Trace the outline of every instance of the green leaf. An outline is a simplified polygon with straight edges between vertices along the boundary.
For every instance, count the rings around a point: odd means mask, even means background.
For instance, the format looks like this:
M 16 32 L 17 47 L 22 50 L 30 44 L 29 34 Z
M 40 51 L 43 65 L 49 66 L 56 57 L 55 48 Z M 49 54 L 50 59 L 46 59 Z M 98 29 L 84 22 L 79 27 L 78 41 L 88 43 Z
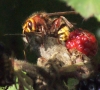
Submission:
M 79 83 L 79 80 L 78 80 L 74 78 L 69 78 L 68 81 L 68 90 L 74 90 L 76 85 Z
M 75 11 L 79 13 L 80 14 L 82 14 L 80 15 L 87 19 L 88 18 L 92 16 L 96 17 L 100 22 L 100 0 L 61 0 L 65 2 L 74 9 L 75 9 Z

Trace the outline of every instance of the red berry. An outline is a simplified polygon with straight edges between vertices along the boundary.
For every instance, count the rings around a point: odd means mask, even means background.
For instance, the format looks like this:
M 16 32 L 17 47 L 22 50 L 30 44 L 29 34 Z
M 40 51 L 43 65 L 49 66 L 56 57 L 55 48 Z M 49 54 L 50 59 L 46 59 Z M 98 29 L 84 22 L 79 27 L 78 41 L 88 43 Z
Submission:
M 94 35 L 88 31 L 87 30 L 83 30 L 80 28 L 78 29 L 77 29 L 71 32 L 69 36 L 69 38 L 66 42 L 66 47 L 70 50 L 75 49 L 83 53 L 88 56 L 93 56 L 97 53 L 98 45 L 97 41 Z

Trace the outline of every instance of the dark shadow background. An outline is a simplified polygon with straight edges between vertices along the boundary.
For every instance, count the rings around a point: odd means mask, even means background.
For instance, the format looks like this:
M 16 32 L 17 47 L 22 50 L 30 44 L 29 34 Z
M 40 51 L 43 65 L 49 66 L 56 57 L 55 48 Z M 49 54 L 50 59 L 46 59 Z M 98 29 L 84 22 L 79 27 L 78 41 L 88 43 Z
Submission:
M 21 34 L 22 32 L 22 25 L 25 19 L 30 15 L 35 12 L 42 11 L 50 12 L 67 11 L 72 10 L 70 6 L 69 8 L 66 4 L 66 3 L 61 2 L 57 0 L 0 0 L 0 40 L 5 43 L 7 47 L 11 49 L 11 50 L 15 52 L 14 53 L 16 57 L 16 58 L 20 59 L 24 59 L 25 58 L 23 54 L 23 48 L 24 50 L 23 42 L 21 38 L 21 36 L 2 36 L 5 34 L 17 34 L 17 33 Z M 95 18 L 91 18 L 87 20 L 85 20 L 79 15 L 67 15 L 68 20 L 74 23 L 76 23 L 77 28 L 78 27 L 82 27 L 82 28 L 90 30 L 96 35 L 97 30 L 99 30 L 100 32 L 100 24 Z M 27 53 L 27 57 L 30 61 L 34 62 L 34 61 L 36 57 L 35 53 Z M 100 39 L 100 38 L 98 38 L 98 44 Z

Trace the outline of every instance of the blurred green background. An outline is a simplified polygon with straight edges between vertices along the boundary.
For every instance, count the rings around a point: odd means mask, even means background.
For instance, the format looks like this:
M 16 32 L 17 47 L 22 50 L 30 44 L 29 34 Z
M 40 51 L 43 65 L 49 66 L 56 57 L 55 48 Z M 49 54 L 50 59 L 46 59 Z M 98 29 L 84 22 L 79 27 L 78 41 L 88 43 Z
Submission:
M 23 43 L 22 38 L 21 36 L 2 36 L 5 34 L 19 34 L 17 33 L 21 34 L 22 32 L 22 25 L 25 19 L 30 15 L 35 12 L 42 11 L 51 12 L 66 11 L 73 10 L 72 8 L 66 5 L 67 4 L 58 0 L 0 0 L 0 40 L 5 43 L 7 47 L 11 49 L 11 50 L 15 52 L 14 53 L 17 59 L 23 59 L 25 58 L 23 52 L 24 47 Z M 98 39 L 98 43 L 100 44 L 100 22 L 99 22 L 93 17 L 92 17 L 87 20 L 83 19 L 80 15 L 66 15 L 66 18 L 71 22 L 76 23 L 76 26 L 79 27 L 86 29 L 87 29 L 95 34 Z M 31 61 L 31 62 L 35 62 L 34 61 L 36 57 L 35 53 L 27 53 L 27 59 Z M 97 56 L 98 60 L 100 58 L 99 55 L 100 53 L 98 53 L 98 58 Z

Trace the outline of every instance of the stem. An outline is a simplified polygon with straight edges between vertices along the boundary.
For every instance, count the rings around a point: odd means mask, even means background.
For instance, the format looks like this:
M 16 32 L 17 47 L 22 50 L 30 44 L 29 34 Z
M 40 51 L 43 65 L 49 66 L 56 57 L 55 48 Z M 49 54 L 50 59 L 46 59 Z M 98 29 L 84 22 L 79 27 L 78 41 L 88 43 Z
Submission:
M 64 12 L 57 12 L 51 13 L 47 13 L 48 16 L 54 16 L 59 15 L 59 16 L 63 15 L 74 14 L 79 14 L 77 12 L 73 11 L 66 11 Z

